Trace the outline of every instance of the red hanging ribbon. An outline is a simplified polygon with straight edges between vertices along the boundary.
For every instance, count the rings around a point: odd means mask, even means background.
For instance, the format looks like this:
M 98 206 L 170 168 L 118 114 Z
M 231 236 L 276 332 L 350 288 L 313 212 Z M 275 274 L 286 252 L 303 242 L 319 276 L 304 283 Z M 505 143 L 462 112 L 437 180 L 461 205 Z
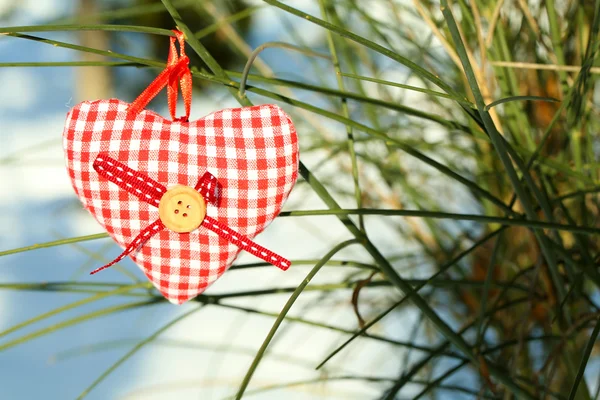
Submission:
M 172 121 L 179 121 L 188 122 L 190 113 L 192 97 L 192 77 L 189 67 L 189 59 L 185 53 L 185 36 L 183 32 L 177 30 L 173 30 L 175 37 L 171 37 L 168 57 L 167 66 L 155 79 L 129 106 L 128 111 L 136 114 L 142 111 L 149 103 L 167 85 L 168 97 L 168 106 Z M 176 112 L 178 93 L 178 82 L 181 87 L 185 110 L 185 116 L 177 119 Z M 177 39 L 179 46 L 179 53 L 178 55 L 175 43 Z
M 122 189 L 157 208 L 161 198 L 167 191 L 166 187 L 145 175 L 126 166 L 104 154 L 99 154 L 93 164 L 93 168 L 100 175 L 118 186 Z M 209 216 L 205 216 L 201 226 L 212 231 L 240 248 L 273 265 L 283 270 L 287 270 L 291 265 L 290 261 L 259 245 L 243 235 L 231 229 L 226 225 Z M 93 274 L 110 267 L 138 248 L 155 234 L 166 227 L 162 223 L 159 219 L 139 233 L 119 256 L 111 262 L 91 272 Z M 220 195 L 218 181 L 212 174 L 206 172 L 198 182 L 195 188 L 203 197 L 207 204 L 218 205 Z

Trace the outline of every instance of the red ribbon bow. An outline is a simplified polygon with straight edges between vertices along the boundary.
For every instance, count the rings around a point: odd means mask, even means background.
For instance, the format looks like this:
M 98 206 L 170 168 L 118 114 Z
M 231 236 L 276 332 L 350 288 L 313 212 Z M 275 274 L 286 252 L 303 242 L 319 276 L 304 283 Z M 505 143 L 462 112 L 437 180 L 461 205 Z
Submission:
M 166 86 L 168 90 L 168 103 L 170 114 L 173 120 L 187 122 L 189 119 L 192 95 L 192 76 L 188 66 L 189 60 L 185 53 L 185 36 L 181 31 L 173 30 L 175 37 L 170 37 L 170 47 L 167 66 L 147 88 L 129 105 L 128 112 L 137 114 L 142 111 L 153 98 Z M 99 154 L 93 164 L 93 168 L 103 177 L 116 184 L 122 189 L 153 206 L 158 207 L 161 199 L 167 190 L 162 184 L 158 183 L 141 173 L 130 168 L 105 154 Z M 203 227 L 212 231 L 233 244 L 263 260 L 285 270 L 291 265 L 290 261 L 255 243 L 245 236 L 238 233 L 211 217 L 206 215 L 199 229 Z M 118 257 L 108 264 L 91 272 L 93 274 L 110 267 L 120 261 L 165 227 L 160 218 L 137 235 L 134 239 Z M 207 204 L 218 205 L 219 195 L 219 186 L 215 177 L 207 171 L 194 188 L 200 193 Z M 178 93 L 178 83 L 180 84 L 186 113 L 184 117 L 176 118 L 176 109 Z M 176 39 L 179 43 L 180 51 L 178 55 L 175 43 Z
M 94 170 L 100 175 L 129 193 L 157 208 L 163 195 L 167 192 L 166 187 L 143 174 L 134 170 L 104 154 L 99 154 L 93 164 Z M 257 244 L 245 236 L 234 231 L 226 225 L 207 215 L 204 219 L 199 229 L 203 227 L 217 234 L 231 243 L 263 260 L 272 264 L 286 271 L 292 263 L 288 260 Z M 119 256 L 111 262 L 91 272 L 93 274 L 110 267 L 120 261 L 148 240 L 155 234 L 165 228 L 160 218 L 140 232 Z M 207 171 L 198 182 L 194 189 L 200 193 L 207 204 L 217 205 L 219 200 L 220 192 L 217 179 Z

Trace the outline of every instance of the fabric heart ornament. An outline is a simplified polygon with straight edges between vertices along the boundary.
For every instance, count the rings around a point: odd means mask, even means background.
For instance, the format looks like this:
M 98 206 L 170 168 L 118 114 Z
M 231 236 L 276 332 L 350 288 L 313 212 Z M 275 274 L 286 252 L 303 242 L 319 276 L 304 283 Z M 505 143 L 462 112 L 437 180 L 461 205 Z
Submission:
M 115 99 L 83 102 L 69 111 L 64 132 L 64 146 L 68 172 L 77 195 L 85 207 L 124 250 L 109 266 L 127 256 L 131 257 L 161 293 L 171 302 L 180 304 L 200 294 L 229 268 L 242 249 L 285 270 L 291 265 L 288 261 L 252 241 L 279 213 L 297 179 L 298 171 L 298 143 L 295 129 L 289 117 L 276 105 L 268 105 L 220 110 L 193 122 L 188 121 L 191 99 L 191 81 L 182 32 L 175 31 L 181 51 L 178 56 L 173 37 L 167 67 L 132 104 Z M 148 102 L 166 85 L 172 122 L 145 108 Z M 187 116 L 178 120 L 175 116 L 178 81 L 181 85 Z

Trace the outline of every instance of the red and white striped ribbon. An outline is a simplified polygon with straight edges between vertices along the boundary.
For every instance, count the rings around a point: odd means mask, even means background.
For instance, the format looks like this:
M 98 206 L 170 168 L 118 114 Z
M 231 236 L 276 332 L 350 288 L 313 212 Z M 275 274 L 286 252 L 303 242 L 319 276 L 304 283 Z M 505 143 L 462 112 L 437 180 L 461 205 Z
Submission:
M 122 189 L 157 208 L 161 198 L 167 191 L 166 187 L 143 174 L 130 168 L 105 154 L 99 154 L 92 165 L 97 173 Z M 234 231 L 226 225 L 207 215 L 202 222 L 201 227 L 208 229 L 245 251 L 283 270 L 287 270 L 291 265 L 290 261 L 257 244 L 244 235 Z M 155 234 L 166 227 L 162 223 L 159 218 L 137 235 L 134 239 L 116 259 L 90 273 L 93 274 L 110 267 L 120 261 L 138 248 Z M 217 179 L 207 171 L 198 182 L 195 188 L 203 197 L 206 203 L 218 206 L 220 188 Z

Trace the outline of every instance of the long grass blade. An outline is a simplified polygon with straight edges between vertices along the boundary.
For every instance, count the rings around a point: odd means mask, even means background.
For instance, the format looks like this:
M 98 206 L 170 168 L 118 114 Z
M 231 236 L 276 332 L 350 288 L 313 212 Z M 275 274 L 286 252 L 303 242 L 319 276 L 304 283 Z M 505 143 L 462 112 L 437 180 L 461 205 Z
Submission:
M 332 258 L 338 252 L 351 245 L 358 243 L 358 240 L 350 240 L 339 244 L 326 254 L 319 263 L 317 263 L 302 282 L 295 290 L 284 306 L 256 355 L 241 384 L 236 396 L 238 400 L 242 398 L 246 389 L 249 384 L 251 379 L 266 351 L 270 343 L 290 309 L 308 284 L 314 277 L 328 260 Z
M 161 334 L 179 322 L 201 309 L 203 307 L 199 306 L 188 311 L 177 317 L 154 332 L 154 333 L 138 343 L 115 363 L 105 371 L 76 398 L 79 400 L 84 398 L 108 376 L 145 346 L 156 338 Z
M 574 400 L 577 394 L 578 389 L 580 384 L 583 379 L 584 373 L 589 360 L 589 358 L 595 345 L 597 339 L 600 332 L 600 319 L 598 319 L 588 342 L 585 348 L 577 374 L 569 395 L 569 400 Z

